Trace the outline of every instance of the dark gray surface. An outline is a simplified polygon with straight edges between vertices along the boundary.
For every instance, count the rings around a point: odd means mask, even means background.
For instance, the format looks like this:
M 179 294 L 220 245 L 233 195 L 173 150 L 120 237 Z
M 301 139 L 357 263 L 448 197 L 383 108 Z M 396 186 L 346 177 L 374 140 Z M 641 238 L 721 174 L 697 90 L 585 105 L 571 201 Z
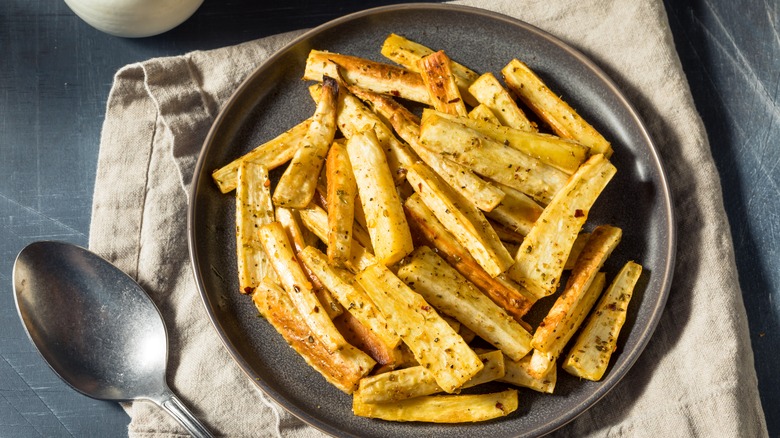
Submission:
M 263 1 L 208 1 L 187 23 L 161 36 L 138 40 L 122 39 L 101 34 L 76 18 L 61 1 L 33 2 L 22 0 L 5 0 L 0 5 L 0 202 L 0 437 L 73 436 L 126 436 L 127 417 L 116 404 L 96 401 L 80 395 L 62 383 L 46 365 L 25 336 L 14 307 L 11 286 L 11 269 L 15 255 L 29 242 L 45 239 L 58 239 L 86 245 L 100 130 L 113 74 L 122 65 L 156 56 L 178 54 L 191 50 L 214 48 L 294 29 L 315 26 L 343 14 L 368 7 L 397 2 L 360 0 L 321 2 L 290 0 L 282 3 Z M 776 357 L 780 348 L 780 263 L 777 251 L 780 234 L 780 124 L 777 119 L 780 58 L 778 7 L 776 1 L 670 1 L 666 3 L 676 44 L 698 108 L 704 120 L 722 180 L 749 321 L 762 399 L 771 436 L 780 436 L 780 378 Z

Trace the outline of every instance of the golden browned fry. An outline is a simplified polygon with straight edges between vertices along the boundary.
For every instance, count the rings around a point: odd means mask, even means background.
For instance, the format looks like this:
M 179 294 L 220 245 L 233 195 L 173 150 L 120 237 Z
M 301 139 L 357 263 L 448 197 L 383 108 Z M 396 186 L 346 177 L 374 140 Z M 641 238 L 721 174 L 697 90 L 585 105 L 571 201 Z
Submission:
M 527 355 L 519 361 L 513 361 L 507 358 L 505 360 L 505 374 L 499 381 L 531 389 L 538 392 L 552 394 L 557 382 L 557 367 L 553 366 L 550 368 L 548 373 L 541 377 L 535 377 L 531 375 L 530 368 L 532 355 Z
M 253 150 L 222 167 L 213 171 L 212 177 L 222 193 L 228 193 L 236 188 L 236 180 L 239 163 L 246 161 L 253 161 L 261 164 L 269 171 L 274 169 L 291 160 L 303 143 L 312 120 L 308 119 L 271 140 L 258 146 Z
M 590 237 L 590 233 L 584 232 L 578 235 L 573 244 L 570 253 L 564 266 L 564 270 L 569 270 L 573 269 L 577 260 L 585 245 Z
M 460 93 L 454 76 L 450 67 L 451 61 L 444 51 L 438 51 L 425 56 L 418 61 L 419 70 L 428 91 L 432 105 L 436 110 L 450 114 L 464 116 L 468 115 L 466 108 Z
M 334 138 L 336 131 L 336 113 L 338 102 L 338 84 L 332 78 L 326 77 L 317 107 L 302 147 L 298 149 L 274 190 L 273 199 L 275 205 L 292 208 L 303 208 L 311 202 L 315 192 L 319 176 L 329 148 Z
M 498 187 L 505 195 L 500 204 L 490 211 L 484 212 L 487 217 L 503 225 L 512 231 L 524 235 L 528 234 L 536 221 L 544 209 L 532 199 L 523 193 L 511 187 L 495 183 Z
M 346 147 L 340 144 L 334 143 L 327 157 L 326 168 L 328 211 L 329 232 L 328 237 L 328 246 L 327 251 L 330 262 L 338 266 L 343 266 L 349 260 L 352 238 L 352 231 L 354 222 L 355 198 L 357 194 L 357 187 Z
M 596 274 L 585 295 L 573 310 L 572 315 L 567 324 L 573 328 L 571 330 L 563 334 L 561 338 L 555 340 L 546 352 L 534 348 L 529 366 L 529 373 L 536 378 L 542 378 L 550 373 L 550 367 L 555 368 L 557 360 L 571 337 L 579 328 L 600 295 L 605 285 L 605 275 L 602 271 Z
M 492 301 L 432 250 L 426 246 L 420 246 L 403 262 L 396 275 L 440 311 L 455 318 L 483 339 L 512 359 L 519 360 L 531 350 L 531 334 L 500 307 Z
M 482 104 L 488 107 L 498 120 L 500 124 L 523 131 L 536 132 L 536 129 L 526 115 L 517 105 L 507 89 L 506 90 L 492 73 L 488 72 L 482 75 L 470 85 L 469 92 Z
M 500 125 L 501 123 L 497 116 L 493 112 L 487 105 L 481 103 L 476 106 L 469 112 L 468 116 L 470 119 L 484 121 L 482 122 L 492 123 L 496 125 Z
M 327 243 L 328 237 L 327 238 L 328 223 L 327 212 L 317 205 L 311 204 L 306 208 L 298 210 L 302 221 L 303 225 L 320 239 L 323 243 Z M 356 241 L 358 238 L 352 240 L 352 246 L 350 252 L 350 260 L 346 267 L 354 273 L 359 271 L 370 265 L 377 263 L 377 259 L 373 255 L 371 251 Z M 353 235 L 357 235 L 353 229 Z
M 390 34 L 383 44 L 381 51 L 382 55 L 410 70 L 414 71 L 418 71 L 418 61 L 423 57 L 429 55 L 435 51 L 423 45 L 396 34 Z M 474 106 L 478 104 L 477 100 L 468 93 L 468 86 L 480 75 L 472 70 L 458 63 L 453 61 L 451 65 L 451 69 L 456 79 L 460 92 L 467 104 Z
M 591 154 L 602 154 L 609 158 L 612 152 L 611 144 L 559 96 L 548 88 L 546 84 L 524 63 L 515 58 L 501 70 L 507 84 L 520 98 L 531 109 L 552 128 L 555 133 L 564 138 L 569 138 L 589 147 Z
M 339 129 L 347 139 L 364 131 L 369 128 L 373 129 L 385 153 L 389 167 L 397 184 L 404 180 L 405 169 L 418 160 L 416 154 L 405 144 L 397 139 L 391 130 L 377 114 L 367 107 L 353 93 L 342 93 L 339 105 L 337 121 Z M 319 86 L 310 87 L 313 97 L 317 95 Z M 354 90 L 359 87 L 349 87 Z
M 538 350 L 548 352 L 555 341 L 561 339 L 570 339 L 573 334 L 571 324 L 580 302 L 587 293 L 591 283 L 609 256 L 622 238 L 622 229 L 608 225 L 602 225 L 595 228 L 578 258 L 562 293 L 556 300 L 534 334 L 533 347 Z
M 260 237 L 264 248 L 270 259 L 279 279 L 280 283 L 314 334 L 330 352 L 335 352 L 344 347 L 347 343 L 333 324 L 331 319 L 314 293 L 312 286 L 300 265 L 296 256 L 293 251 L 285 230 L 279 222 L 274 222 L 260 227 Z
M 612 354 L 617 349 L 617 341 L 622 327 L 625 322 L 628 305 L 633 294 L 634 288 L 642 272 L 642 266 L 634 262 L 628 262 L 617 275 L 595 308 L 588 321 L 579 335 L 562 365 L 563 369 L 574 376 L 590 380 L 597 381 L 602 378 L 609 364 Z
M 311 366 L 317 371 L 329 382 L 345 393 L 350 394 L 357 388 L 359 381 L 371 371 L 375 364 L 373 359 L 350 344 L 346 344 L 343 348 L 335 352 L 330 352 L 314 334 L 303 317 L 287 295 L 280 287 L 264 280 L 253 293 L 252 298 L 259 312 L 282 336 L 289 345 Z
M 347 149 L 357 183 L 359 198 L 365 214 L 374 254 L 380 262 L 389 265 L 394 264 L 413 250 L 413 245 L 400 198 L 396 190 L 394 181 L 380 144 L 373 130 L 369 129 L 350 138 L 347 144 Z
M 297 210 L 289 209 L 282 207 L 276 207 L 276 219 L 286 231 L 292 245 L 294 252 L 300 261 L 299 253 L 308 245 L 302 228 L 300 224 L 300 218 Z M 301 267 L 312 285 L 312 289 L 330 318 L 332 319 L 342 314 L 343 308 L 339 303 L 321 283 L 317 277 L 307 267 L 301 263 Z
M 386 94 L 426 104 L 431 103 L 428 94 L 420 74 L 401 67 L 376 62 L 363 58 L 324 51 L 311 50 L 307 59 L 303 80 L 321 81 L 328 68 L 328 63 L 332 62 L 338 65 L 345 83 L 362 87 L 378 93 Z
M 353 398 L 353 413 L 359 416 L 382 419 L 392 421 L 414 421 L 440 423 L 463 423 L 484 421 L 505 416 L 515 411 L 518 407 L 517 390 L 509 389 L 498 393 L 486 394 L 452 395 L 438 395 L 418 397 L 392 403 L 381 403 L 371 404 L 362 402 L 357 398 Z
M 361 403 L 388 403 L 416 397 L 435 394 L 443 392 L 430 372 L 422 366 L 415 366 L 363 378 L 353 396 L 361 399 Z M 461 387 L 464 389 L 499 379 L 504 376 L 504 355 L 498 350 L 478 354 L 484 365 L 483 369 Z
M 615 173 L 616 169 L 602 154 L 591 156 L 570 179 L 565 186 L 547 206 L 523 242 L 515 258 L 515 263 L 508 272 L 509 277 L 518 282 L 539 298 L 550 295 L 557 289 L 564 266 L 575 240 L 587 218 L 590 209 L 602 191 Z
M 498 125 L 492 122 L 471 117 L 467 118 L 453 116 L 425 109 L 423 119 L 434 114 L 466 126 L 492 139 L 538 159 L 544 163 L 564 172 L 570 175 L 575 172 L 582 163 L 588 158 L 589 148 L 572 140 L 562 138 L 547 134 L 523 131 L 506 126 Z
M 395 369 L 398 363 L 402 358 L 399 349 L 388 349 L 386 345 L 378 339 L 377 335 L 362 323 L 351 313 L 348 311 L 334 319 L 334 323 L 338 329 L 349 343 L 370 356 L 376 363 L 373 373 L 386 372 Z
M 468 168 L 458 163 L 445 159 L 439 155 L 430 151 L 419 144 L 419 118 L 390 97 L 381 95 L 354 86 L 349 89 L 359 98 L 370 103 L 375 112 L 386 119 L 392 126 L 401 138 L 408 143 L 421 160 L 427 164 L 451 186 L 484 211 L 490 211 L 500 202 L 504 195 L 500 189 L 478 177 Z
M 483 214 L 469 201 L 456 192 L 428 167 L 421 163 L 417 163 L 410 168 L 407 173 L 407 179 L 424 204 L 429 208 L 446 229 L 450 231 L 462 246 L 466 248 L 473 257 L 487 273 L 494 277 L 508 269 L 512 264 L 512 258 Z
M 475 285 L 492 300 L 519 321 L 530 309 L 536 300 L 528 292 L 524 294 L 519 286 L 503 276 L 491 277 L 477 262 L 422 202 L 418 195 L 412 195 L 405 202 L 404 206 L 410 225 L 415 233 L 415 237 L 423 243 L 438 249 L 440 255 L 446 259 L 454 268 Z
M 236 238 L 237 264 L 239 280 L 239 289 L 241 293 L 251 294 L 263 278 L 269 275 L 273 275 L 273 270 L 260 241 L 257 231 L 260 226 L 274 221 L 274 213 L 270 195 L 270 183 L 267 170 L 264 166 L 253 162 L 244 161 L 239 164 L 238 169 L 236 197 Z
M 375 333 L 379 339 L 390 351 L 399 345 L 400 337 L 388 328 L 385 319 L 362 288 L 354 279 L 352 274 L 342 269 L 330 265 L 325 255 L 314 247 L 309 246 L 299 253 L 302 262 L 312 270 L 322 283 L 338 300 L 344 308 L 359 320 L 362 324 Z
M 381 264 L 369 266 L 354 277 L 368 294 L 384 316 L 390 328 L 396 332 L 413 353 L 419 364 L 427 368 L 433 375 L 438 385 L 447 392 L 454 392 L 484 367 L 479 358 L 463 340 L 420 295 L 411 289 L 385 266 Z
M 549 165 L 534 157 L 493 139 L 456 121 L 441 113 L 425 110 L 420 131 L 420 142 L 423 146 L 452 160 L 471 168 L 475 172 L 487 178 L 514 188 L 530 196 L 543 204 L 547 204 L 566 182 L 568 175 L 564 172 Z M 477 122 L 465 117 L 460 119 L 470 122 Z

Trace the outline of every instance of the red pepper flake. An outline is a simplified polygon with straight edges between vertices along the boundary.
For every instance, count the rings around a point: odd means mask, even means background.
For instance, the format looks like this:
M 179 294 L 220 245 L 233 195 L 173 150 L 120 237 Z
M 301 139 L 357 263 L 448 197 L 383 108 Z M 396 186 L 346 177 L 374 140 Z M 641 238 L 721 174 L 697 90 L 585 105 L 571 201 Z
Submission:
M 420 308 L 425 311 L 429 311 L 431 310 L 430 306 L 426 305 L 424 305 Z
M 579 218 L 584 216 L 584 214 L 583 210 L 579 209 L 576 209 L 574 215 L 574 217 Z
M 250 294 L 254 292 L 255 288 L 250 286 L 248 286 L 243 289 L 243 293 L 248 294 Z
M 264 187 L 269 188 L 271 184 L 270 180 L 266 179 L 264 183 Z
M 504 411 L 504 407 L 502 403 L 501 402 L 497 402 L 495 406 L 496 406 L 496 408 L 502 411 Z

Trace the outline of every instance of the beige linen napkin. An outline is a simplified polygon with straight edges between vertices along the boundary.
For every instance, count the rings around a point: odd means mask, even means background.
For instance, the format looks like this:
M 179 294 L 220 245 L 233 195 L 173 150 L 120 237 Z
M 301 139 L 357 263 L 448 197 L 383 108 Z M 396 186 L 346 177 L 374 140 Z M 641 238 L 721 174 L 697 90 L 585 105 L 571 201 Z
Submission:
M 577 2 L 494 0 L 456 2 L 496 11 L 528 22 L 556 35 L 584 52 L 610 75 L 638 109 L 662 154 L 671 182 L 679 225 L 679 250 L 671 294 L 662 319 L 649 345 L 631 371 L 601 402 L 555 434 L 567 436 L 765 436 L 766 428 L 759 399 L 744 307 L 739 289 L 730 234 L 722 203 L 721 190 L 703 125 L 697 114 L 677 56 L 661 1 L 582 0 Z M 141 283 L 157 303 L 166 320 L 170 338 L 168 383 L 212 430 L 226 437 L 321 436 L 267 400 L 233 362 L 208 320 L 193 279 L 186 245 L 186 206 L 191 175 L 198 150 L 215 115 L 242 79 L 268 56 L 300 33 L 294 32 L 211 51 L 157 59 L 127 66 L 117 73 L 108 101 L 98 165 L 89 247 L 110 259 Z M 125 407 L 132 418 L 129 429 L 131 437 L 157 437 L 182 435 L 180 427 L 159 409 L 144 401 Z

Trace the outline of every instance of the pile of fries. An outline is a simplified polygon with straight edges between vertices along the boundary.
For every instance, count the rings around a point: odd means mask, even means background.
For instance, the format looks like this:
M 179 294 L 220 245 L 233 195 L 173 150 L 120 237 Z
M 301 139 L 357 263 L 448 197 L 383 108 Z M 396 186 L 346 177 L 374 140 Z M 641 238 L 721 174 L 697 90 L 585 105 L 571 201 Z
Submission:
M 474 422 L 505 416 L 518 408 L 518 386 L 545 393 L 554 392 L 559 358 L 563 370 L 583 379 L 600 380 L 610 361 L 642 266 L 628 261 L 607 287 L 603 265 L 621 239 L 622 230 L 606 223 L 584 232 L 588 213 L 617 170 L 610 162 L 611 144 L 519 60 L 511 60 L 501 71 L 503 84 L 491 72 L 480 75 L 444 54 L 392 33 L 380 51 L 398 66 L 314 49 L 309 53 L 303 79 L 315 83 L 308 88 L 316 107 L 311 117 L 212 173 L 223 194 L 235 190 L 237 254 L 240 291 L 251 297 L 260 313 L 303 358 L 329 382 L 352 396 L 355 415 L 395 421 Z M 523 319 L 537 301 L 556 299 L 540 324 L 533 328 Z M 478 386 L 495 381 L 507 384 L 505 391 L 485 393 Z M 275 186 L 269 180 L 269 172 L 288 164 Z M 560 287 L 563 271 L 571 271 L 564 286 Z

